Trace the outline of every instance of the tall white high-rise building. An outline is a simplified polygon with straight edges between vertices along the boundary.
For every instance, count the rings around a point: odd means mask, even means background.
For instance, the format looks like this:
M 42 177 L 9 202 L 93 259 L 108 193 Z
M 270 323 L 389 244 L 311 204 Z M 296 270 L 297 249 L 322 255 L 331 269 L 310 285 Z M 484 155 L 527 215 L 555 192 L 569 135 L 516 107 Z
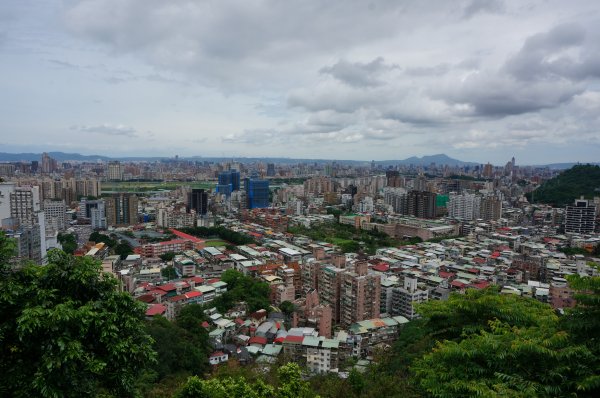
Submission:
M 46 230 L 49 234 L 51 231 L 58 232 L 65 230 L 68 224 L 67 215 L 67 207 L 64 200 L 57 200 L 45 199 L 43 203 L 46 225 Z
M 0 183 L 0 228 L 2 225 L 2 220 L 11 218 L 11 210 L 10 199 L 11 193 L 13 193 L 16 187 L 16 183 L 7 182 L 9 183 Z
M 37 212 L 41 211 L 40 200 L 40 191 L 39 186 L 32 186 L 28 187 L 16 187 L 13 192 L 10 193 L 10 201 L 11 217 L 21 225 L 30 226 L 37 223 Z
M 450 193 L 447 205 L 448 216 L 460 220 L 474 220 L 480 218 L 481 196 L 474 194 L 466 193 L 462 194 Z
M 43 264 L 46 260 L 46 228 L 45 213 L 41 210 L 40 195 L 40 190 L 39 186 L 28 186 L 24 187 L 17 187 L 10 194 L 10 212 L 14 227 L 18 230 L 17 235 L 24 237 L 25 241 L 30 242 L 30 248 L 26 251 L 19 250 L 27 254 L 28 257 L 39 264 Z
M 428 300 L 428 289 L 418 289 L 417 278 L 409 278 L 405 278 L 403 287 L 399 288 L 394 288 L 392 292 L 392 315 L 402 315 L 409 319 L 414 319 L 419 316 L 415 311 L 415 304 L 421 303 Z

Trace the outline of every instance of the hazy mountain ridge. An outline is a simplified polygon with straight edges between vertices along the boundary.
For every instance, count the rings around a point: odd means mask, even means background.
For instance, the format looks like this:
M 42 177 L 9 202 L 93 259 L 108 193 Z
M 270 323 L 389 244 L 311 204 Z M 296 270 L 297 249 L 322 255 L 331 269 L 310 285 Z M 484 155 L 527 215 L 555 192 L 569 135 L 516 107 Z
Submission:
M 303 163 L 315 163 L 319 164 L 335 162 L 343 164 L 369 164 L 372 162 L 364 160 L 316 159 L 292 158 L 270 157 L 214 157 L 189 156 L 178 158 L 181 160 L 204 161 L 218 162 L 235 160 L 242 163 L 261 162 L 267 162 L 288 164 Z M 421 157 L 413 156 L 405 159 L 393 160 L 374 160 L 375 164 L 384 167 L 399 165 L 430 166 L 433 162 L 437 166 L 444 165 L 455 167 L 480 165 L 481 163 L 465 161 L 453 158 L 445 154 L 437 154 L 433 155 L 426 155 Z M 48 152 L 48 155 L 60 162 L 69 161 L 86 161 L 91 162 L 117 160 L 124 161 L 150 161 L 173 160 L 173 157 L 140 156 L 114 157 L 102 155 L 84 155 L 77 153 L 53 152 Z M 41 161 L 42 153 L 14 153 L 0 152 L 0 162 Z M 547 167 L 553 169 L 568 169 L 578 164 L 589 164 L 587 162 L 567 162 L 565 163 L 555 163 L 543 165 L 532 165 L 536 167 Z M 596 162 L 591 164 L 600 165 L 600 162 Z
M 335 161 L 340 163 L 363 164 L 368 164 L 372 162 L 368 161 L 359 160 L 319 159 L 286 158 L 272 157 L 213 157 L 192 156 L 188 157 L 179 157 L 180 160 L 213 161 L 220 161 L 235 160 L 243 163 L 250 162 L 263 161 L 277 163 L 328 163 Z M 406 165 L 427 166 L 433 163 L 440 165 L 460 166 L 465 165 L 476 165 L 479 163 L 471 162 L 467 162 L 452 158 L 444 154 L 437 154 L 420 157 L 410 157 L 406 159 L 375 161 L 375 165 L 395 165 L 399 164 Z M 89 161 L 93 162 L 98 161 L 118 160 L 125 161 L 154 161 L 174 159 L 173 157 L 112 157 L 101 155 L 83 155 L 78 153 L 48 152 L 48 155 L 58 161 Z M 0 152 L 0 161 L 7 162 L 30 161 L 41 160 L 42 153 L 12 153 Z

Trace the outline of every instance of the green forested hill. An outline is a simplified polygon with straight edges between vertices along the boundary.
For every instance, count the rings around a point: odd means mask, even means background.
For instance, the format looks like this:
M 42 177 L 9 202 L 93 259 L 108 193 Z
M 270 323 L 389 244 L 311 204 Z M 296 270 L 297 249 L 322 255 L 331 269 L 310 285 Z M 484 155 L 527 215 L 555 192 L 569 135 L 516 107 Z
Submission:
M 535 203 L 544 203 L 551 204 L 555 206 L 564 206 L 571 203 L 582 195 L 588 198 L 600 195 L 600 166 L 596 166 L 587 164 L 589 165 L 577 165 L 563 172 L 559 175 L 543 183 L 534 193 L 533 198 Z M 531 203 L 531 193 L 526 196 Z

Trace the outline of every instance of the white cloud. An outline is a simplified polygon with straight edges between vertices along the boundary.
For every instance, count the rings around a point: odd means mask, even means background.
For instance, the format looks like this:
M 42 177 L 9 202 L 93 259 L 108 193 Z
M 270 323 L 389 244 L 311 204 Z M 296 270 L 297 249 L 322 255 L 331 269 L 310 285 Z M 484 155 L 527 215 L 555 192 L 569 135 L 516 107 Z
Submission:
M 479 156 L 481 148 L 494 148 L 497 158 L 509 157 L 511 149 L 558 144 L 565 145 L 565 156 L 577 157 L 577 148 L 598 142 L 598 98 L 600 74 L 600 26 L 594 2 L 549 0 L 503 1 L 498 0 L 424 1 L 364 1 L 259 0 L 204 2 L 193 0 L 77 0 L 39 5 L 25 0 L 17 5 L 0 5 L 0 16 L 12 15 L 0 51 L 11 52 L 0 68 L 4 90 L 0 105 L 6 112 L 0 127 L 16 132 L 6 144 L 14 145 L 36 142 L 42 128 L 65 142 L 65 125 L 74 125 L 74 131 L 107 140 L 118 136 L 141 139 L 152 129 L 158 149 L 191 153 L 203 151 L 310 157 L 316 152 L 334 155 L 339 147 L 369 159 L 401 157 L 453 149 L 469 156 Z M 90 120 L 117 120 L 122 123 L 88 124 Z M 566 133 L 576 137 L 567 142 Z

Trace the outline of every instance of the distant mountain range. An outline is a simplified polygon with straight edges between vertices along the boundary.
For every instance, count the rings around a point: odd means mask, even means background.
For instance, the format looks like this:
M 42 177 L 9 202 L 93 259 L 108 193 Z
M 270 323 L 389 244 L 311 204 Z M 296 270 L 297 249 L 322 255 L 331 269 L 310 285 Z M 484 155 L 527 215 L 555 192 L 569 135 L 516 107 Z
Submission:
M 180 157 L 181 160 L 204 161 L 208 161 L 217 162 L 235 160 L 242 163 L 263 162 L 281 163 L 285 164 L 302 163 L 315 163 L 319 164 L 328 163 L 334 161 L 345 164 L 368 164 L 368 161 L 325 159 L 297 159 L 291 158 L 247 157 L 208 157 L 195 156 L 191 157 Z M 419 157 L 411 157 L 399 160 L 391 160 L 375 161 L 375 164 L 385 167 L 389 166 L 400 165 L 428 166 L 433 163 L 437 165 L 446 165 L 454 167 L 461 166 L 474 166 L 481 163 L 463 161 L 452 158 L 444 154 L 438 154 Z M 91 162 L 115 160 L 126 161 L 156 161 L 174 159 L 167 157 L 111 157 L 100 155 L 83 155 L 78 153 L 48 152 L 48 155 L 60 162 L 70 161 Z M 38 153 L 12 153 L 0 152 L 0 162 L 41 161 L 42 154 Z M 567 169 L 579 163 L 573 162 L 571 163 L 556 163 L 544 165 L 535 165 L 538 167 L 548 167 L 552 169 Z M 599 166 L 600 163 L 591 163 Z
M 445 165 L 454 167 L 459 166 L 474 166 L 480 164 L 478 163 L 461 161 L 450 157 L 444 154 L 437 154 L 435 155 L 429 155 L 421 157 L 417 157 L 413 156 L 406 159 L 400 160 L 395 160 L 377 161 L 374 163 L 385 166 L 398 164 L 403 165 L 428 166 L 433 163 L 437 165 Z

